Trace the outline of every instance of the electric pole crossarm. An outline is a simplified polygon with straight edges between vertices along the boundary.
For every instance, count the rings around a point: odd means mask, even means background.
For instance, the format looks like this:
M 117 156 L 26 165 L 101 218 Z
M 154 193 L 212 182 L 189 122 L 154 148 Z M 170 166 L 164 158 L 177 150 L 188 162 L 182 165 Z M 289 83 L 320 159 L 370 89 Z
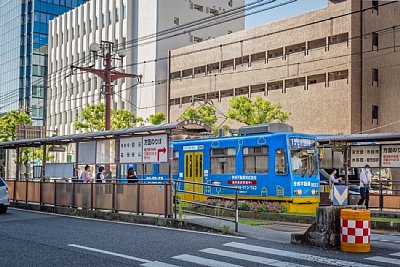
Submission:
M 76 69 L 87 72 L 94 74 L 98 76 L 103 80 L 107 79 L 106 78 L 106 72 L 103 70 L 96 69 L 89 67 L 82 67 L 71 65 L 71 69 Z
M 140 82 L 142 78 L 142 75 L 132 74 L 128 73 L 124 73 L 115 71 L 112 71 L 111 74 L 111 82 L 112 82 L 120 78 L 138 78 Z

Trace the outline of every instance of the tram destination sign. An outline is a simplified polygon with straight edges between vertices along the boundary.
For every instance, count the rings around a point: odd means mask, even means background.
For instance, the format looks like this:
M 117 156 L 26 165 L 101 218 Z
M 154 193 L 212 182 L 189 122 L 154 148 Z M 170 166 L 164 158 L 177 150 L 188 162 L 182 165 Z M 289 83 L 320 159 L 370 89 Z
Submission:
M 379 162 L 380 150 L 379 146 L 351 146 L 351 157 L 350 155 L 351 161 L 350 166 L 352 167 L 359 168 L 363 168 L 367 164 L 371 167 L 375 167 L 375 168 L 379 167 Z
M 124 138 L 120 140 L 120 163 L 145 163 L 168 162 L 168 140 L 167 135 L 163 134 L 164 135 L 153 135 L 141 137 Z

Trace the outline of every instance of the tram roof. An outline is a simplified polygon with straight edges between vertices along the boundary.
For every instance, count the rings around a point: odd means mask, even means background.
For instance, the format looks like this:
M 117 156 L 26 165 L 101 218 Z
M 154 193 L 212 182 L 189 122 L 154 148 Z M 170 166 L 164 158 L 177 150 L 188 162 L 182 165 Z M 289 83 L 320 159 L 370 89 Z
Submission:
M 169 123 L 158 125 L 144 126 L 132 128 L 105 131 L 101 131 L 60 136 L 56 136 L 43 138 L 27 139 L 15 140 L 17 141 L 0 142 L 0 148 L 5 149 L 12 149 L 18 147 L 35 147 L 47 144 L 54 145 L 61 144 L 65 144 L 77 142 L 97 141 L 131 137 L 148 135 L 153 134 L 161 134 L 165 133 L 176 134 L 193 134 L 210 133 L 210 127 L 206 124 L 202 122 L 193 120 L 180 121 L 182 122 Z
M 389 133 L 381 133 L 365 134 L 361 134 L 339 135 L 317 135 L 317 141 L 320 143 L 325 143 L 340 142 L 344 143 L 353 142 L 381 142 L 400 141 L 400 132 L 391 132 Z

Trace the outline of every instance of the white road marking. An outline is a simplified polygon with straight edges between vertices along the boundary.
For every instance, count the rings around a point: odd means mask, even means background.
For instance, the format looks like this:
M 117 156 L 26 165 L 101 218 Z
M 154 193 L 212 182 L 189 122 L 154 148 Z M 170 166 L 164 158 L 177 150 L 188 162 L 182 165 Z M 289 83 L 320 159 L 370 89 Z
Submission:
M 251 262 L 265 264 L 278 267 L 305 267 L 308 265 L 301 265 L 293 263 L 280 261 L 274 259 L 256 256 L 239 253 L 211 248 L 207 248 L 199 251 L 203 252 L 220 256 L 223 256 L 237 259 Z
M 327 264 L 337 266 L 342 266 L 363 267 L 371 267 L 375 265 L 368 265 L 360 263 L 335 259 L 328 258 L 307 254 L 293 252 L 275 249 L 257 246 L 234 242 L 224 244 L 224 246 L 232 247 L 251 251 L 258 252 L 275 255 L 291 258 L 324 264 Z
M 186 254 L 182 254 L 182 255 L 172 257 L 172 258 L 188 262 L 206 266 L 215 267 L 241 267 L 243 266 L 228 263 L 214 260 L 200 257 Z
M 227 238 L 239 239 L 243 240 L 247 237 L 239 236 L 225 235 L 214 233 L 202 232 L 184 229 L 173 228 L 155 225 L 142 224 L 126 222 L 106 220 L 93 218 L 80 217 L 76 216 L 45 212 L 28 210 L 15 208 L 10 208 L 10 209 L 28 212 L 35 213 L 44 214 L 52 216 L 57 216 L 83 220 L 96 221 L 110 223 L 129 225 L 139 226 L 144 227 L 161 229 L 173 231 L 186 232 L 200 234 L 215 236 Z
M 145 263 L 151 263 L 152 261 L 145 259 L 135 257 L 117 253 L 112 252 L 98 249 L 84 246 L 82 246 L 74 244 L 68 244 L 69 247 L 73 247 L 86 250 L 100 253 L 117 257 L 125 258 L 126 259 L 133 260 Z
M 379 256 L 376 256 L 367 258 L 365 259 L 369 260 L 374 261 L 382 263 L 394 264 L 395 265 L 400 266 L 400 260 L 398 259 L 383 257 Z
M 394 256 L 400 257 L 400 252 L 391 254 L 389 255 Z
M 173 265 L 161 262 L 155 261 L 153 261 L 153 262 L 141 264 L 140 266 L 149 267 L 178 267 L 180 266 L 174 265 Z

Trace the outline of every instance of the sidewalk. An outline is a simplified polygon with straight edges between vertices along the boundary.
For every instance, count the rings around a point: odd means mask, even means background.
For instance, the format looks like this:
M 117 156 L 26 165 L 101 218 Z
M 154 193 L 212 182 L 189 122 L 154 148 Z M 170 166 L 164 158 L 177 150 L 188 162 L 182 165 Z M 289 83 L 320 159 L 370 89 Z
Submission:
M 269 222 L 265 225 L 253 226 L 247 224 L 239 223 L 239 235 L 264 240 L 272 241 L 289 244 L 291 239 L 291 234 L 294 232 L 303 232 L 307 229 L 309 225 L 304 224 L 300 224 L 281 222 Z M 228 227 L 230 232 L 234 234 L 235 225 L 233 222 L 225 221 L 218 219 L 206 217 L 190 215 L 185 214 L 182 219 L 188 222 L 206 227 L 209 227 L 218 230 L 224 229 Z

